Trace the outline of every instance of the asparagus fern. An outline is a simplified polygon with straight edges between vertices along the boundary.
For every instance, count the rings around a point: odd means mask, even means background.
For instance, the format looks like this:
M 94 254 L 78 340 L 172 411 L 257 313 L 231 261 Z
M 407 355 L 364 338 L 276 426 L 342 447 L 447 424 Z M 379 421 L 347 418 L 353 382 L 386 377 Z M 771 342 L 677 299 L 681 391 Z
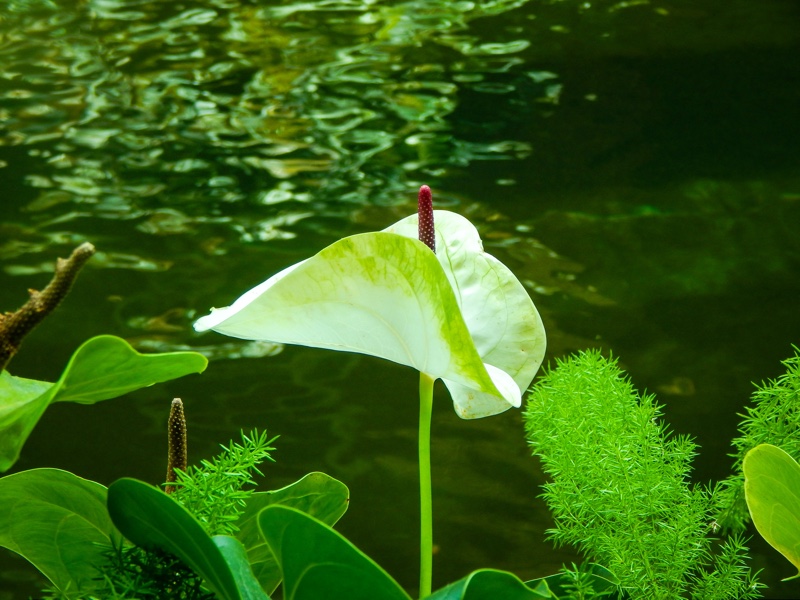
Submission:
M 527 436 L 535 454 L 541 457 L 543 467 L 552 480 L 545 485 L 543 495 L 554 517 L 556 527 L 547 532 L 557 544 L 574 544 L 591 559 L 607 567 L 620 581 L 620 591 L 636 598 L 669 599 L 694 597 L 708 600 L 758 597 L 758 586 L 744 563 L 746 548 L 739 538 L 729 540 L 715 560 L 712 551 L 713 490 L 690 484 L 691 463 L 697 448 L 687 436 L 672 436 L 661 419 L 661 410 L 652 395 L 639 395 L 614 361 L 605 358 L 597 351 L 586 351 L 560 362 L 537 383 L 530 396 L 525 413 Z

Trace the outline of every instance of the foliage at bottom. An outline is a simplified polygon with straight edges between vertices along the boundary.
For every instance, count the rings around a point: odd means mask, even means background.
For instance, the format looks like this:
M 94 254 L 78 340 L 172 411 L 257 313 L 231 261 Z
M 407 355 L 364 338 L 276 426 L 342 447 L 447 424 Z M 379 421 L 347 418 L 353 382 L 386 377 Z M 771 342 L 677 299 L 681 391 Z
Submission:
M 608 568 L 619 580 L 621 590 L 632 597 L 653 599 L 700 598 L 711 600 L 755 598 L 760 596 L 755 578 L 746 565 L 746 546 L 738 536 L 722 541 L 714 538 L 714 490 L 690 484 L 689 478 L 696 445 L 687 437 L 670 435 L 653 396 L 638 394 L 614 361 L 603 357 L 598 351 L 587 351 L 557 363 L 534 387 L 526 407 L 525 418 L 528 441 L 551 479 L 545 486 L 544 496 L 557 525 L 548 534 L 558 544 L 574 544 L 589 558 Z

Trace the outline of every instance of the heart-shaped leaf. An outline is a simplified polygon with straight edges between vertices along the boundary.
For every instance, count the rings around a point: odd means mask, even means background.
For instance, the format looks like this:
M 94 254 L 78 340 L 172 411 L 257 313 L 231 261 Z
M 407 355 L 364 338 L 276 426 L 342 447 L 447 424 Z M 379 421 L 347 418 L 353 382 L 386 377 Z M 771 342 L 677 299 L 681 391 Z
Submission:
M 203 578 L 207 586 L 222 600 L 269 600 L 249 568 L 245 549 L 237 539 L 227 536 L 209 536 L 197 520 L 182 506 L 163 492 L 154 487 L 135 479 L 123 478 L 113 483 L 108 489 L 108 511 L 114 523 L 124 536 L 136 545 L 146 548 L 159 548 L 176 556 Z
M 241 542 L 233 537 L 225 535 L 217 535 L 212 538 L 213 542 L 217 546 L 230 569 L 236 585 L 239 596 L 242 600 L 269 600 L 269 596 L 264 593 L 259 582 L 255 577 L 248 560 L 247 551 Z
M 745 477 L 745 496 L 751 517 L 758 531 L 765 540 L 792 563 L 798 570 L 798 574 L 789 579 L 800 577 L 800 466 L 790 455 L 780 448 L 769 444 L 761 444 L 750 450 L 746 455 L 743 462 L 743 469 Z
M 260 528 L 283 573 L 283 600 L 411 600 L 402 589 L 384 570 L 342 536 L 320 521 L 296 509 L 279 505 L 272 505 L 262 510 L 258 518 Z
M 245 546 L 253 572 L 265 591 L 271 593 L 281 581 L 281 571 L 272 553 L 264 540 L 258 527 L 258 513 L 268 506 L 278 504 L 298 509 L 318 519 L 327 525 L 332 525 L 338 521 L 347 509 L 349 500 L 349 490 L 343 483 L 323 473 L 315 472 L 306 475 L 298 481 L 278 490 L 254 493 L 247 499 L 245 509 L 236 523 L 239 530 L 236 536 Z
M 0 545 L 23 556 L 45 575 L 66 598 L 84 598 L 98 586 L 96 566 L 103 561 L 103 553 L 110 549 L 112 536 L 117 534 L 106 509 L 106 488 L 100 484 L 83 479 L 69 472 L 56 469 L 34 469 L 13 474 L 0 479 Z
M 21 449 L 34 427 L 48 406 L 55 402 L 71 402 L 90 404 L 123 395 L 140 388 L 202 371 L 206 368 L 207 359 L 197 352 L 182 352 L 155 354 L 140 354 L 121 338 L 105 335 L 92 338 L 80 346 L 72 356 L 58 381 L 54 384 L 12 376 L 6 371 L 0 372 L 0 471 L 8 470 L 18 459 Z

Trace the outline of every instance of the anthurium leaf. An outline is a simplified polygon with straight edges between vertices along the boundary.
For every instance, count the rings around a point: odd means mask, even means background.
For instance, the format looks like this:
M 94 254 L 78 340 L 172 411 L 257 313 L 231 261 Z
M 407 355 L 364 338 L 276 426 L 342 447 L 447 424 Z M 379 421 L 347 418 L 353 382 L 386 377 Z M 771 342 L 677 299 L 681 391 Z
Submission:
M 542 598 L 553 598 L 553 596 L 531 589 L 512 573 L 489 569 L 483 569 L 474 572 L 462 579 L 439 590 L 428 596 L 428 600 L 495 600 L 499 599 L 508 600 L 538 600 Z
M 409 366 L 432 377 L 453 381 L 473 391 L 493 395 L 509 406 L 520 406 L 520 391 L 509 374 L 492 372 L 502 380 L 499 389 L 484 365 L 461 314 L 454 292 L 436 256 L 421 242 L 392 233 L 376 232 L 346 237 L 327 247 L 311 258 L 286 269 L 244 294 L 229 307 L 216 310 L 194 323 L 198 331 L 211 329 L 230 336 L 368 354 Z M 467 403 L 459 412 L 462 416 L 474 416 L 468 398 Z
M 96 566 L 103 560 L 103 555 L 111 546 L 110 541 L 116 532 L 106 509 L 106 488 L 98 483 L 86 480 L 66 471 L 45 468 L 19 472 L 0 479 L 0 545 L 23 556 L 45 575 L 66 598 L 84 598 L 98 586 Z
M 217 535 L 212 538 L 213 542 L 217 546 L 230 569 L 241 599 L 269 599 L 268 595 L 264 593 L 260 584 L 253 572 L 249 563 L 247 551 L 240 541 L 233 537 L 225 535 Z
M 213 539 L 208 535 L 200 524 L 186 509 L 159 489 L 134 479 L 124 478 L 113 483 L 108 489 L 108 511 L 114 523 L 124 536 L 136 545 L 146 548 L 159 548 L 176 556 L 203 578 L 207 586 L 222 600 L 259 600 L 268 599 L 249 570 L 244 549 L 236 539 L 219 536 Z
M 347 509 L 349 500 L 349 490 L 343 483 L 323 473 L 313 472 L 288 486 L 272 491 L 254 493 L 247 499 L 245 510 L 235 524 L 239 529 L 236 536 L 246 548 L 252 570 L 264 590 L 270 593 L 277 587 L 281 580 L 281 571 L 259 530 L 257 517 L 260 511 L 270 505 L 278 504 L 298 509 L 318 519 L 328 525 L 332 525 L 339 520 Z
M 53 402 L 73 402 L 89 404 L 120 396 L 140 388 L 203 371 L 207 364 L 206 357 L 194 352 L 181 352 L 147 355 L 138 353 L 126 342 L 120 338 L 105 335 L 92 338 L 80 346 L 72 356 L 58 381 L 54 384 L 12 376 L 6 371 L 0 372 L 0 471 L 8 470 L 18 458 L 22 447 L 46 408 Z
M 52 399 L 52 394 L 48 392 L 54 384 L 46 382 L 15 377 L 3 370 L 0 374 L 0 472 L 7 471 L 18 459 L 21 449 L 33 428 L 40 418 Z
M 543 598 L 557 599 L 558 598 L 555 594 L 550 588 L 545 578 L 542 579 L 526 582 L 526 585 L 531 588 L 534 592 L 539 594 Z
M 279 505 L 272 505 L 262 510 L 258 518 L 260 529 L 283 572 L 283 600 L 406 600 L 411 599 L 385 571 L 342 536 L 320 521 L 296 509 Z
M 745 496 L 752 520 L 762 537 L 798 569 L 798 574 L 789 579 L 800 577 L 800 466 L 790 455 L 780 448 L 769 444 L 761 444 L 750 450 L 745 456 L 743 463 L 743 469 L 745 477 Z
M 120 396 L 141 388 L 187 375 L 204 371 L 208 360 L 201 354 L 194 352 L 179 352 L 152 354 L 142 354 L 133 349 L 125 340 L 114 336 L 104 335 L 92 338 L 80 346 L 70 359 L 64 372 L 57 383 L 53 402 L 72 402 L 88 404 Z
M 436 256 L 455 293 L 459 307 L 482 361 L 510 375 L 520 390 L 527 390 L 542 361 L 546 348 L 546 336 L 542 321 L 528 293 L 512 271 L 491 255 L 485 252 L 477 229 L 467 218 L 449 211 L 433 210 L 436 236 Z M 444 379 L 457 407 L 470 405 L 471 411 L 460 416 L 468 418 L 474 414 L 489 415 L 505 410 L 510 407 L 495 396 L 465 388 L 458 382 Z M 419 215 L 413 214 L 384 230 L 415 239 L 418 235 Z

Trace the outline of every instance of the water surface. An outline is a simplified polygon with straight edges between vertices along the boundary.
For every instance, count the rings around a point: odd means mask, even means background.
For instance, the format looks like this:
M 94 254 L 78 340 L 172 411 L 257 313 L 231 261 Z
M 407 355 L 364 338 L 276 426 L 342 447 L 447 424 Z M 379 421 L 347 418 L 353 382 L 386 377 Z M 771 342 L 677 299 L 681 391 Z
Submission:
M 548 334 L 548 359 L 598 344 L 618 357 L 639 387 L 657 394 L 675 431 L 695 436 L 701 447 L 695 477 L 703 483 L 727 475 L 729 444 L 754 382 L 774 376 L 799 342 L 800 204 L 800 7 L 784 0 L 587 2 L 503 0 L 478 2 L 267 1 L 11 0 L 0 13 L 0 308 L 11 311 L 24 301 L 26 288 L 45 285 L 55 259 L 87 239 L 100 249 L 61 309 L 30 336 L 10 367 L 16 375 L 53 380 L 78 344 L 99 332 L 121 335 L 143 350 L 199 349 L 213 358 L 207 372 L 92 407 L 54 405 L 36 429 L 15 469 L 58 466 L 106 484 L 125 474 L 157 483 L 163 477 L 166 415 L 173 395 L 185 399 L 190 430 L 190 459 L 205 458 L 242 428 L 265 427 L 281 436 L 265 486 L 281 486 L 313 470 L 324 470 L 351 486 L 351 509 L 338 527 L 413 593 L 416 583 L 416 375 L 407 369 L 360 356 L 246 343 L 190 330 L 193 319 L 344 235 L 383 228 L 414 210 L 418 185 L 431 185 L 437 206 L 460 212 L 477 224 L 488 250 L 514 270 L 540 309 Z M 483 566 L 507 569 L 526 579 L 549 574 L 576 557 L 570 549 L 553 550 L 543 533 L 552 523 L 538 496 L 543 477 L 524 443 L 519 410 L 481 421 L 459 421 L 443 389 L 437 389 L 434 417 L 435 588 Z M 0 558 L 0 593 L 9 598 L 37 591 L 34 573 L 6 552 Z M 792 568 L 769 549 L 756 544 L 756 561 L 775 598 L 797 595 L 797 586 L 778 583 Z

